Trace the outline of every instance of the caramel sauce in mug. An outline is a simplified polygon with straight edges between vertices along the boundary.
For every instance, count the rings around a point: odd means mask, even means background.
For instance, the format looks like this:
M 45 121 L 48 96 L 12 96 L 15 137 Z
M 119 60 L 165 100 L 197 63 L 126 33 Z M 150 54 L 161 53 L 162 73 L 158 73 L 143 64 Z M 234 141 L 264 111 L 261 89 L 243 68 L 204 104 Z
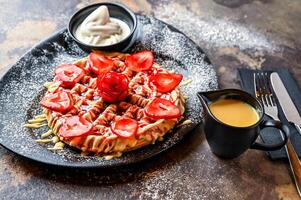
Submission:
M 253 107 L 249 104 L 240 100 L 234 99 L 219 99 L 219 100 L 212 102 L 209 106 L 209 108 L 211 112 L 217 119 L 226 124 L 229 125 L 237 127 L 247 127 L 252 125 L 259 121 L 259 115 L 255 108 Z

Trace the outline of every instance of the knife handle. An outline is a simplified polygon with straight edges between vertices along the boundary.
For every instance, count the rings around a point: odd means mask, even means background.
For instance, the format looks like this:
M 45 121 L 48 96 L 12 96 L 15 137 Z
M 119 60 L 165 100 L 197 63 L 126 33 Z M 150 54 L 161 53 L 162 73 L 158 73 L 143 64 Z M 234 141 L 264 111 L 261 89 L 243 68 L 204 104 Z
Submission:
M 297 190 L 299 194 L 300 197 L 301 195 L 301 191 L 300 193 L 301 185 L 301 164 L 297 154 L 290 140 L 288 140 L 287 144 L 285 148 L 286 148 L 286 150 L 288 157 L 291 169 L 292 169 L 293 175 L 295 182 Z

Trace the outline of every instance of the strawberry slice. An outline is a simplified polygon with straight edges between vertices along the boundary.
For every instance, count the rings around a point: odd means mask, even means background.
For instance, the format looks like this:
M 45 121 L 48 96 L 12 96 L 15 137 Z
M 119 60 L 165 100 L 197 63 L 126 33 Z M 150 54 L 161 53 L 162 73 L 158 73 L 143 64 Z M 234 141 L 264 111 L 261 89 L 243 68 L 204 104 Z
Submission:
M 170 119 L 177 118 L 181 116 L 181 113 L 178 107 L 174 105 L 171 101 L 165 99 L 159 98 L 155 98 L 152 102 L 145 107 L 145 111 L 144 111 L 147 116 L 153 119 Z
M 125 62 L 126 66 L 130 68 L 132 70 L 137 72 L 149 70 L 152 66 L 154 62 L 154 57 L 152 51 L 142 51 L 131 55 L 127 57 L 126 58 Z
M 94 73 L 98 75 L 103 73 L 107 73 L 107 72 L 111 71 L 114 66 L 114 63 L 112 59 L 103 55 L 98 53 L 92 53 L 94 52 L 90 53 L 88 61 L 90 68 Z
M 55 78 L 53 78 L 57 81 L 60 81 L 61 83 L 60 85 L 63 87 L 72 87 L 78 82 L 79 82 L 84 75 L 84 70 L 80 68 L 73 64 L 65 64 L 58 66 L 55 70 Z
M 58 92 L 50 94 L 48 94 L 42 99 L 40 103 L 41 105 L 42 106 L 50 110 L 52 110 L 58 112 L 64 113 L 67 111 L 72 109 L 73 107 L 72 97 L 70 92 L 66 91 L 58 91 Z
M 134 136 L 137 132 L 138 128 L 138 123 L 136 120 L 129 118 L 125 118 L 118 120 L 114 122 L 111 128 L 112 132 L 118 136 L 124 138 L 130 138 Z
M 122 74 L 115 72 L 110 72 L 105 74 L 98 76 L 97 81 L 97 88 L 98 86 L 100 96 L 102 97 L 104 101 L 111 103 L 124 100 L 128 94 L 128 85 L 129 83 L 127 77 L 123 74 Z
M 93 126 L 92 127 L 92 123 L 91 123 L 81 116 L 74 115 L 76 116 L 73 116 L 65 118 L 65 120 L 62 126 L 59 130 L 59 136 L 66 138 L 78 137 L 81 136 L 81 137 L 86 136 L 90 134 Z
M 165 93 L 169 92 L 173 90 L 178 86 L 181 81 L 183 77 L 181 74 L 174 74 L 162 73 L 159 73 L 151 75 L 149 79 L 150 81 L 149 83 L 153 84 L 156 88 L 158 92 Z

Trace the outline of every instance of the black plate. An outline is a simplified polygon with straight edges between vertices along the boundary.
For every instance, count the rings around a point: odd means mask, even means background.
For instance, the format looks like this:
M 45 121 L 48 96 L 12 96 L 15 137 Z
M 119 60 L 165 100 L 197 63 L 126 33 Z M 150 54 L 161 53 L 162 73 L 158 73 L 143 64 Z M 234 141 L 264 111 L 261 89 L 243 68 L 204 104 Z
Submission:
M 171 133 L 165 137 L 164 141 L 131 152 L 125 153 L 122 157 L 109 160 L 95 156 L 82 156 L 74 150 L 67 147 L 63 150 L 55 152 L 46 149 L 48 144 L 39 144 L 34 141 L 45 129 L 29 129 L 23 127 L 24 123 L 34 115 L 41 113 L 39 102 L 45 91 L 42 86 L 44 82 L 52 80 L 54 67 L 60 64 L 68 63 L 87 55 L 84 51 L 82 51 L 70 37 L 65 29 L 55 34 L 32 49 L 21 58 L 3 77 L 0 82 L 0 143 L 6 148 L 24 157 L 47 164 L 69 167 L 99 167 L 104 168 L 123 165 L 137 162 L 153 156 L 169 148 L 178 142 L 201 121 L 201 115 L 202 111 L 196 95 L 196 91 L 203 91 L 212 90 L 217 88 L 217 81 L 216 74 L 208 59 L 201 49 L 192 41 L 176 29 L 156 19 L 141 15 L 137 15 L 142 33 L 142 37 L 127 52 L 134 52 L 146 49 L 150 49 L 155 52 L 156 62 L 166 67 L 184 75 L 184 80 L 191 79 L 192 83 L 181 88 L 185 96 L 189 97 L 186 104 L 186 110 L 185 117 L 192 120 L 193 123 L 176 129 Z

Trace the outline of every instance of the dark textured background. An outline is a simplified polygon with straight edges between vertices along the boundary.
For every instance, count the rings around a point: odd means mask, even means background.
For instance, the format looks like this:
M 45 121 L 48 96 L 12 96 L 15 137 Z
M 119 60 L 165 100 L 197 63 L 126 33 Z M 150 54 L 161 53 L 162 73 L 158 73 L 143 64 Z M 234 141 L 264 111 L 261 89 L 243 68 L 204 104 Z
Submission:
M 0 147 L 0 199 L 235 199 L 298 199 L 290 174 L 287 163 L 279 161 L 270 161 L 263 152 L 251 150 L 234 160 L 223 160 L 212 155 L 201 131 L 197 129 L 180 144 L 158 157 L 135 166 L 129 166 L 121 169 L 103 170 L 68 170 L 53 168 L 24 160 Z M 288 68 L 301 86 L 301 58 L 300 54 L 301 34 L 301 2 L 297 0 L 195 0 L 188 1 L 180 0 L 173 1 L 134 0 L 128 0 L 123 2 L 136 12 L 151 15 L 171 24 L 185 33 L 205 50 L 215 66 L 219 76 L 219 80 L 221 88 L 232 87 L 239 87 L 236 68 L 241 67 L 254 69 L 283 68 Z M 88 4 L 100 1 L 22 0 L 0 0 L 1 9 L 0 16 L 0 68 L 2 74 L 8 65 L 12 64 L 27 50 L 39 41 L 47 37 L 57 30 L 66 26 L 68 19 L 74 11 Z

